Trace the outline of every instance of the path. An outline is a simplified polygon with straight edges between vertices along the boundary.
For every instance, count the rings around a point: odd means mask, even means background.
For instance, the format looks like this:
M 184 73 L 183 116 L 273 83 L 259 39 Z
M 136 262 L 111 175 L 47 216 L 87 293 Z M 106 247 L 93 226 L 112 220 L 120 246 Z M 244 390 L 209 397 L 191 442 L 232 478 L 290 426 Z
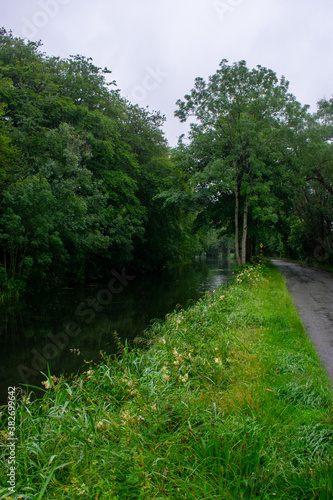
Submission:
M 287 286 L 297 308 L 304 325 L 322 361 L 324 367 L 328 373 L 333 383 L 333 274 L 307 266 L 302 264 L 298 264 L 272 259 L 272 261 L 278 268 L 286 280 Z

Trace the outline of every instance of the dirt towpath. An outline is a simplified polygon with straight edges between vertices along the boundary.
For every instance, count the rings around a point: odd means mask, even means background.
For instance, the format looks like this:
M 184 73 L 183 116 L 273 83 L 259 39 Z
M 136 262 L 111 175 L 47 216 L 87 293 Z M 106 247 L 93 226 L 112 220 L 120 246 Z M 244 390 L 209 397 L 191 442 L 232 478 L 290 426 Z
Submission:
M 322 271 L 302 264 L 298 264 L 272 259 L 272 263 L 276 265 L 286 280 L 287 286 L 297 308 L 304 325 L 322 361 L 323 365 L 330 377 L 333 385 L 333 274 L 328 272 Z

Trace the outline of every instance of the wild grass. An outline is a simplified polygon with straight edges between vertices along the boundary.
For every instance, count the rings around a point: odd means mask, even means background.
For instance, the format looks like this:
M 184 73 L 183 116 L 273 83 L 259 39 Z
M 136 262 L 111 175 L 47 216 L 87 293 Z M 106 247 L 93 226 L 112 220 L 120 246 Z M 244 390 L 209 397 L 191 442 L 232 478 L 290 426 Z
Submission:
M 224 499 L 333 499 L 333 409 L 330 383 L 298 317 L 279 272 L 270 263 L 243 268 L 232 283 L 205 297 L 188 309 L 168 315 L 165 321 L 156 323 L 150 330 L 151 347 L 143 350 L 124 347 L 119 358 L 107 358 L 72 381 L 47 375 L 45 396 L 32 404 L 25 394 L 18 407 L 17 486 L 18 498 L 55 499 L 160 500 L 183 499 L 203 500 Z M 6 419 L 4 411 L 2 430 L 2 459 L 6 460 Z M 5 485 L 7 466 L 0 472 Z M 1 488 L 0 493 L 6 499 L 6 488 Z

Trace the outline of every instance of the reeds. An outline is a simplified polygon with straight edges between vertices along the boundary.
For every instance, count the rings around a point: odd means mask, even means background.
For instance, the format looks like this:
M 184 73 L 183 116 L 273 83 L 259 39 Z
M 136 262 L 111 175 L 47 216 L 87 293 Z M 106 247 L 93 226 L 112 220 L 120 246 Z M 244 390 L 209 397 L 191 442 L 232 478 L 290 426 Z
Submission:
M 205 297 L 185 311 L 175 312 L 150 330 L 153 346 L 144 350 L 122 347 L 120 357 L 107 359 L 71 382 L 47 375 L 48 389 L 42 399 L 33 403 L 21 401 L 18 410 L 17 492 L 25 498 L 50 499 L 105 499 L 109 500 L 216 499 L 331 499 L 333 494 L 332 449 L 333 428 L 332 395 L 329 381 L 297 315 L 282 279 L 277 270 L 269 264 L 243 268 L 233 283 Z M 3 417 L 2 452 L 5 461 L 6 443 L 6 419 Z M 5 485 L 6 466 L 1 473 Z

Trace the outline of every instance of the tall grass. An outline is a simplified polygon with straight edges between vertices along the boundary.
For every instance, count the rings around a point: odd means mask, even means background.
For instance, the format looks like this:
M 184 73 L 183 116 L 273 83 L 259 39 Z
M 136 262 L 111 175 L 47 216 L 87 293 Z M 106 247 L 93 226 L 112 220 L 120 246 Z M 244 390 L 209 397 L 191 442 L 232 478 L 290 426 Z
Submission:
M 46 393 L 42 399 L 31 403 L 25 394 L 18 408 L 17 489 L 22 498 L 53 499 L 163 500 L 176 499 L 325 499 L 333 498 L 332 440 L 333 436 L 332 394 L 329 381 L 298 317 L 280 274 L 272 265 L 262 265 L 245 267 L 232 283 L 205 297 L 188 309 L 168 315 L 165 321 L 156 323 L 150 331 L 151 346 L 144 350 L 124 348 L 120 359 L 106 359 L 70 382 L 47 374 Z M 2 454 L 6 453 L 6 420 L 3 416 Z M 0 474 L 5 484 L 6 466 Z M 6 498 L 6 488 L 0 492 Z

